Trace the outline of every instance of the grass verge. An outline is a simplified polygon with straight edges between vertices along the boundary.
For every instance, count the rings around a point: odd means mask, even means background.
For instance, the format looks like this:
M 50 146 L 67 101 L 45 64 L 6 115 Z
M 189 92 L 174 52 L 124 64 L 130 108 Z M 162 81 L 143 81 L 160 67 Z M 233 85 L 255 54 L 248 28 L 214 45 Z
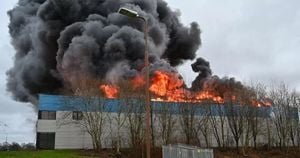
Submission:
M 0 158 L 92 158 L 87 156 L 82 156 L 80 151 L 76 150 L 38 150 L 34 151 L 6 151 L 0 152 Z

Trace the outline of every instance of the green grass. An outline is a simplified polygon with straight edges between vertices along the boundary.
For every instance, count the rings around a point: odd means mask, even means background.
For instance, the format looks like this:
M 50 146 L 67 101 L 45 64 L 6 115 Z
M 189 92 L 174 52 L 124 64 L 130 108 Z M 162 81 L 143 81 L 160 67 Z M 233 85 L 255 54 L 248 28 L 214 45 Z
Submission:
M 90 158 L 92 157 L 82 156 L 80 155 L 80 151 L 74 150 L 39 150 L 35 151 L 8 151 L 0 152 L 0 158 Z

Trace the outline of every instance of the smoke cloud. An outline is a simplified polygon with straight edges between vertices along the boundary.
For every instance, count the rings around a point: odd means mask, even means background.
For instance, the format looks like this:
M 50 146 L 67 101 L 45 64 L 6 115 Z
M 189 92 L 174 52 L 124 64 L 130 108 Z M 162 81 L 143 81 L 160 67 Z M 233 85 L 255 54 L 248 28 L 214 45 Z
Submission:
M 14 99 L 25 102 L 34 100 L 38 93 L 54 93 L 79 76 L 87 75 L 101 79 L 105 79 L 112 82 L 112 79 L 134 76 L 142 72 L 144 64 L 144 45 L 143 22 L 137 19 L 129 18 L 119 14 L 117 12 L 120 7 L 125 7 L 136 11 L 141 15 L 148 19 L 149 49 L 151 70 L 162 69 L 169 71 L 176 71 L 175 67 L 187 60 L 192 60 L 197 56 L 195 54 L 201 43 L 199 25 L 194 21 L 189 27 L 185 26 L 180 22 L 178 13 L 171 10 L 167 3 L 162 0 L 19 0 L 18 5 L 7 13 L 10 18 L 9 31 L 12 38 L 12 44 L 16 51 L 14 65 L 7 73 L 8 78 L 7 87 L 8 91 L 12 92 Z M 193 66 L 193 70 L 200 73 L 197 80 L 201 80 L 211 75 L 211 71 L 209 67 L 209 63 L 202 59 L 198 59 Z
M 198 72 L 199 73 L 195 80 L 192 83 L 192 90 L 197 91 L 203 89 L 203 86 L 207 79 L 208 81 L 212 75 L 212 69 L 211 71 L 209 62 L 202 58 L 198 58 L 191 66 L 194 72 Z

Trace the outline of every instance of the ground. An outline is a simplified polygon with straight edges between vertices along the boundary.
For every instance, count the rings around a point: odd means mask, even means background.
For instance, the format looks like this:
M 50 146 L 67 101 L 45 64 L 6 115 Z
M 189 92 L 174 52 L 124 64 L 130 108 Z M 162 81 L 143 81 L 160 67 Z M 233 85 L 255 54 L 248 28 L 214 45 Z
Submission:
M 10 151 L 0 152 L 0 158 L 92 158 L 87 156 L 82 156 L 81 151 L 75 150 L 39 150 L 35 151 Z
M 109 149 L 104 149 L 99 152 L 97 152 L 90 150 L 48 150 L 26 151 L 10 151 L 0 152 L 0 158 L 93 158 L 97 157 L 104 158 L 142 158 L 141 152 L 142 153 L 139 149 L 131 150 L 125 149 L 127 150 L 122 150 L 122 156 L 118 157 L 113 150 Z M 214 148 L 214 154 L 215 158 L 300 158 L 300 151 L 299 147 L 294 149 L 290 149 L 286 152 L 278 149 L 271 149 L 267 151 L 265 150 L 259 150 L 247 149 L 246 154 L 236 154 L 235 150 L 231 149 L 223 151 L 218 150 Z M 152 158 L 162 158 L 161 150 L 159 148 L 154 150 Z
M 300 158 L 300 149 L 298 148 L 291 148 L 287 150 L 281 150 L 277 148 L 272 149 L 268 150 L 262 149 L 257 150 L 251 149 L 247 149 L 245 153 L 246 154 L 237 154 L 235 150 L 233 149 L 223 150 L 221 151 L 216 149 L 214 150 L 214 154 L 215 158 Z

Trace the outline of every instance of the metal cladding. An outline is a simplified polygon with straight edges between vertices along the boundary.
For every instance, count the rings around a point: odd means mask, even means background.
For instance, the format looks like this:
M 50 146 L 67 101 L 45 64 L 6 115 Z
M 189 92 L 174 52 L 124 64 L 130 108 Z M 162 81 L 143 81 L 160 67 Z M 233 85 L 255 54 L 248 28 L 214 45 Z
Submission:
M 52 95 L 43 94 L 39 94 L 39 101 L 38 110 L 45 111 L 87 111 L 91 112 L 96 111 L 100 111 L 116 113 L 126 111 L 134 107 L 136 110 L 144 106 L 143 100 L 133 99 L 128 100 L 118 99 L 111 99 L 95 97 L 89 97 L 89 98 L 74 96 Z M 208 105 L 201 103 L 167 102 L 151 101 L 152 108 L 154 113 L 157 114 L 166 112 L 166 110 L 172 114 L 177 115 L 185 114 L 187 113 L 194 114 L 198 116 L 241 116 L 254 115 L 248 111 L 254 110 L 248 108 L 257 108 L 256 115 L 259 117 L 271 117 L 272 110 L 273 112 L 277 108 L 267 107 L 261 107 L 259 108 L 252 106 L 228 105 L 224 104 L 210 104 Z M 291 112 L 295 118 L 298 117 L 298 114 L 292 111 Z M 144 108 L 141 108 L 143 113 Z M 291 109 L 295 111 L 295 108 Z

